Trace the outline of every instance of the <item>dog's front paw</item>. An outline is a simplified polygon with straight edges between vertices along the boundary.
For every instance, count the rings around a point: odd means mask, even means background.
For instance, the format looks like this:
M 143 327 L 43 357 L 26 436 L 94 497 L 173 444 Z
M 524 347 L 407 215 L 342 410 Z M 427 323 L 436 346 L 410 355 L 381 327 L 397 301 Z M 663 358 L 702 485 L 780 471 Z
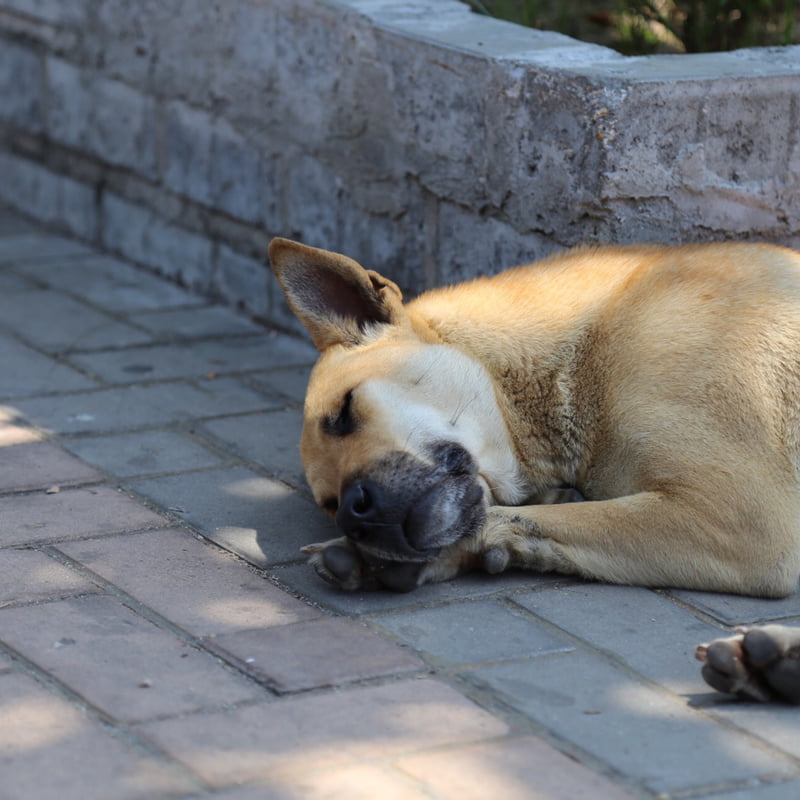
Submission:
M 708 684 L 719 691 L 736 695 L 744 699 L 762 701 L 781 700 L 800 705 L 800 629 L 776 625 L 737 629 L 737 635 L 698 646 L 695 656 L 703 662 L 702 675 Z
M 397 562 L 379 559 L 363 555 L 345 536 L 322 543 L 311 544 L 301 549 L 309 556 L 309 562 L 323 579 L 345 591 L 387 589 L 399 592 L 408 592 L 418 586 L 425 562 Z

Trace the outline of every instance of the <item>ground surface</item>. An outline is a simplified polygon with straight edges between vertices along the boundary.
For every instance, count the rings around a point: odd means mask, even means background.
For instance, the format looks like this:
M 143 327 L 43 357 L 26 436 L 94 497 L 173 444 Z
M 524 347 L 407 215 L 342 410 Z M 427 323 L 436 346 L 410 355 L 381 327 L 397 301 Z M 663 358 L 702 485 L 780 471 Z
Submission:
M 332 535 L 303 483 L 297 451 L 304 383 L 314 353 L 302 342 L 264 330 L 127 264 L 0 213 L 0 799 L 205 798 L 537 798 L 712 797 L 722 800 L 771 800 L 800 797 L 800 710 L 730 702 L 706 688 L 692 654 L 695 644 L 714 638 L 739 623 L 774 620 L 800 623 L 800 597 L 774 602 L 690 592 L 655 592 L 526 575 L 477 576 L 404 594 L 341 594 L 323 584 L 298 557 L 299 546 Z

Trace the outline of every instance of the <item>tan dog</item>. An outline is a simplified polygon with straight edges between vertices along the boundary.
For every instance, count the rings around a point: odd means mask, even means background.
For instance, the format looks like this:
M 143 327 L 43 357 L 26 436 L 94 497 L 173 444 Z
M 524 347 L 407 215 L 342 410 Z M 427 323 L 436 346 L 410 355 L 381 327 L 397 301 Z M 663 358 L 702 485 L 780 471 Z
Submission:
M 290 304 L 321 352 L 308 387 L 301 455 L 314 497 L 335 518 L 344 537 L 306 549 L 319 573 L 345 589 L 382 585 L 402 590 L 478 568 L 495 574 L 509 567 L 558 572 L 617 583 L 694 588 L 780 598 L 797 589 L 800 562 L 800 254 L 767 245 L 725 244 L 677 247 L 642 246 L 581 249 L 492 277 L 429 292 L 404 306 L 396 284 L 339 255 L 276 238 L 269 247 L 273 268 Z M 541 503 L 584 499 L 588 502 Z

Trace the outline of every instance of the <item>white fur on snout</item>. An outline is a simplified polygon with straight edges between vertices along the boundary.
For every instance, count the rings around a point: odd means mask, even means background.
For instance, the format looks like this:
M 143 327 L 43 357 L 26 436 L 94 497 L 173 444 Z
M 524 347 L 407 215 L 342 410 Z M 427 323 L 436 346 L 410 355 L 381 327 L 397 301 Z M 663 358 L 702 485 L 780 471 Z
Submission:
M 489 376 L 481 365 L 457 351 L 445 346 L 426 346 L 406 360 L 398 372 L 390 377 L 366 380 L 359 388 L 359 400 L 368 406 L 372 420 L 391 440 L 395 449 L 407 452 L 424 461 L 430 461 L 429 445 L 438 442 L 453 442 L 463 446 L 476 462 L 480 476 L 490 490 L 493 502 L 511 505 L 522 501 L 525 495 L 524 482 Z

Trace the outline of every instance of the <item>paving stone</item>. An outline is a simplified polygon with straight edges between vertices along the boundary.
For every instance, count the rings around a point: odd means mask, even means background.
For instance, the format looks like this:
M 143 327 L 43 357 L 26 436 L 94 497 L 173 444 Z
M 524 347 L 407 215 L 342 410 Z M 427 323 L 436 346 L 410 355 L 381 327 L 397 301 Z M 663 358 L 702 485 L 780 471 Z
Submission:
M 489 667 L 472 673 L 473 678 L 543 726 L 609 764 L 621 773 L 657 792 L 672 792 L 715 783 L 755 778 L 768 774 L 790 774 L 788 763 L 747 736 L 717 725 L 706 715 L 688 707 L 682 699 L 671 697 L 637 682 L 596 654 L 587 651 Z
M 310 763 L 304 769 L 290 774 L 283 774 L 277 779 L 269 779 L 263 782 L 215 792 L 213 800 L 337 800 L 341 798 L 354 800 L 430 800 L 431 794 L 411 779 L 389 768 L 370 764 L 360 764 L 318 771 Z
M 311 369 L 310 367 L 294 367 L 290 368 L 274 370 L 269 372 L 257 373 L 250 376 L 250 380 L 257 386 L 271 392 L 278 392 L 291 398 L 300 404 L 304 402 Z
M 24 444 L 18 444 L 9 449 L 3 451 L 3 458 L 0 462 L 0 492 L 9 491 L 19 491 L 70 485 L 101 480 L 101 475 L 53 443 L 40 441 Z
M 261 476 L 243 467 L 232 467 L 197 473 L 171 476 L 132 482 L 131 488 L 159 504 L 170 509 L 219 544 L 258 566 L 265 566 L 301 558 L 299 548 L 321 537 L 325 539 L 335 535 L 331 522 L 324 517 L 314 505 L 284 485 Z
M 0 236 L 5 237 L 10 237 L 36 233 L 40 230 L 34 223 L 30 222 L 22 216 L 8 209 L 0 209 Z M 2 247 L 0 247 L 0 252 L 2 252 Z
M 609 780 L 566 756 L 544 741 L 530 736 L 468 746 L 441 752 L 428 753 L 402 758 L 397 764 L 400 768 L 433 789 L 438 797 L 456 800 L 483 800 L 490 797 L 513 800 L 574 800 L 581 797 L 596 800 L 632 800 L 632 795 Z
M 570 642 L 555 635 L 525 614 L 515 613 L 495 601 L 485 600 L 472 602 L 455 603 L 433 608 L 421 609 L 379 617 L 378 623 L 418 650 L 454 663 L 467 663 L 529 657 L 558 652 L 568 652 L 574 649 Z
M 269 681 L 279 692 L 293 692 L 424 669 L 425 665 L 416 655 L 351 620 L 323 618 L 264 630 L 250 630 L 216 637 L 215 644 L 223 650 L 235 656 Z
M 288 566 L 273 570 L 271 574 L 283 585 L 319 604 L 343 614 L 354 615 L 376 613 L 395 609 L 414 608 L 455 600 L 484 597 L 556 582 L 558 578 L 551 576 L 542 576 L 520 571 L 514 571 L 497 576 L 475 573 L 464 575 L 442 583 L 426 584 L 407 593 L 384 591 L 342 591 L 332 586 L 319 577 L 309 565 L 304 564 L 296 566 Z M 311 541 L 323 541 L 337 534 L 329 522 L 330 528 L 326 531 L 320 527 Z M 321 516 L 320 526 L 327 522 L 326 518 Z
M 37 601 L 63 596 L 72 593 L 87 593 L 97 591 L 97 587 L 70 569 L 38 551 L 5 549 L 0 551 L 0 608 L 7 604 Z
M 172 283 L 120 260 L 105 256 L 94 256 L 85 258 L 26 264 L 23 269 L 25 274 L 35 278 L 51 287 L 60 289 L 85 298 L 98 305 L 112 311 L 139 311 L 166 308 L 202 305 L 205 301 Z
M 166 311 L 144 312 L 130 315 L 130 320 L 161 338 L 182 339 L 189 339 L 247 333 L 263 333 L 263 329 L 245 317 L 227 308 L 220 306 L 209 306 L 207 307 Z
M 26 606 L 0 610 L 0 638 L 97 706 L 118 719 L 142 720 L 166 714 L 178 714 L 263 697 L 260 687 L 228 670 L 220 663 L 157 627 L 109 596 L 89 596 L 49 603 L 44 615 L 40 606 Z
M 723 623 L 731 626 L 787 619 L 791 617 L 800 617 L 800 591 L 784 599 L 764 599 L 719 593 L 672 590 L 670 594 L 706 613 Z
M 666 597 L 642 588 L 592 584 L 548 588 L 528 594 L 515 594 L 515 602 L 600 649 L 612 652 L 639 673 L 677 692 L 688 693 L 703 691 L 705 686 L 693 653 L 697 645 L 726 634 L 724 630 L 701 621 Z
M 0 242 L 0 263 L 19 264 L 34 261 L 69 258 L 80 256 L 91 256 L 97 253 L 87 246 L 71 239 L 34 232 L 29 232 L 17 235 L 3 236 Z
M 28 291 L 36 288 L 34 284 L 23 277 L 11 272 L 4 271 L 0 273 L 0 291 L 4 295 L 8 293 Z
M 0 397 L 13 397 L 59 391 L 77 391 L 95 386 L 94 382 L 71 367 L 57 362 L 20 343 L 5 336 L 0 336 L 0 362 L 3 366 L 3 379 L 0 385 Z
M 53 494 L 41 493 L 26 495 L 0 497 L 0 519 L 4 520 L 0 532 L 0 546 L 15 544 L 27 544 L 63 538 L 74 538 L 100 534 L 165 526 L 166 520 L 125 495 L 110 488 L 102 487 L 87 489 L 68 489 Z
M 160 427 L 167 424 L 223 414 L 253 411 L 276 406 L 280 401 L 271 400 L 243 385 L 235 379 L 225 378 L 194 383 L 179 382 L 108 389 L 59 397 L 33 398 L 15 401 L 15 405 L 36 424 L 58 433 L 101 433 L 149 427 Z
M 707 686 L 705 694 L 694 701 L 696 705 L 712 713 L 715 718 L 722 719 L 742 729 L 752 733 L 784 752 L 788 753 L 796 758 L 800 757 L 800 720 L 797 706 L 769 705 L 732 701 L 730 697 L 713 691 Z
M 35 798 L 58 798 L 62 800 L 85 800 L 90 797 L 103 797 L 118 800 L 149 800 L 154 797 L 186 792 L 196 788 L 196 783 L 175 765 L 146 754 L 140 749 L 112 736 L 62 699 L 47 692 L 27 676 L 20 674 L 0 675 L 0 706 L 3 710 L 3 724 L 0 730 L 0 767 L 3 800 L 31 800 Z
M 0 318 L 3 326 L 38 347 L 51 353 L 65 353 L 69 351 L 105 347 L 119 347 L 145 343 L 151 340 L 151 336 L 69 297 L 47 290 L 8 291 L 0 296 Z M 35 309 L 36 313 L 32 314 L 30 309 Z
M 221 418 L 205 423 L 204 429 L 246 459 L 262 467 L 271 474 L 287 479 L 296 485 L 306 487 L 306 483 L 299 454 L 299 443 L 302 425 L 302 415 L 296 410 L 282 410 L 243 416 Z
M 309 354 L 309 349 L 297 341 L 279 334 L 266 335 L 162 345 L 140 348 L 129 348 L 124 351 L 100 352 L 73 356 L 74 363 L 112 383 L 136 382 L 143 379 L 158 380 L 186 377 L 203 377 L 211 373 L 226 374 L 278 365 L 307 363 L 314 357 Z
M 29 425 L 16 408 L 0 405 L 0 446 L 3 447 L 40 441 L 44 438 L 42 433 Z
M 131 434 L 119 434 L 66 440 L 63 445 L 84 460 L 99 467 L 116 476 L 121 477 L 176 472 L 220 465 L 222 459 L 187 436 L 169 431 L 144 431 Z
M 289 624 L 318 617 L 320 612 L 276 587 L 233 556 L 205 543 L 186 531 L 162 529 L 157 531 L 105 537 L 88 541 L 62 543 L 57 548 L 195 636 L 211 636 L 258 628 L 260 634 L 267 628 Z
M 784 782 L 767 785 L 757 785 L 755 781 L 745 789 L 714 795 L 713 800 L 787 800 L 800 796 L 800 780 L 791 782 Z
M 359 761 L 398 756 L 410 751 L 481 740 L 504 735 L 507 731 L 506 724 L 478 707 L 451 688 L 430 679 L 418 679 L 371 687 L 360 687 L 328 694 L 294 697 L 270 704 L 244 707 L 225 712 L 145 724 L 141 730 L 183 763 L 189 765 L 214 787 L 269 778 L 277 773 L 307 770 L 310 758 L 315 768 L 340 767 Z

